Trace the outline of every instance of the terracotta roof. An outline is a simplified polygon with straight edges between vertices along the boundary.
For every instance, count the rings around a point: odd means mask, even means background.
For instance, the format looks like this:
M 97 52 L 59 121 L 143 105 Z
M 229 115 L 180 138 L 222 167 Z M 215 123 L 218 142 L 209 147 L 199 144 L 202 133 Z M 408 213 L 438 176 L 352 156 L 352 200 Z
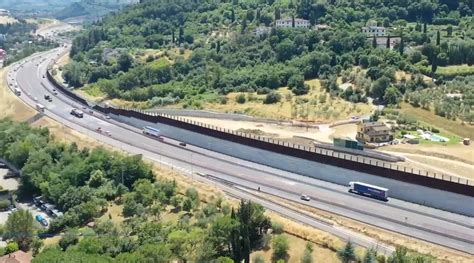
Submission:
M 20 250 L 13 253 L 0 257 L 0 263 L 29 263 L 32 261 L 32 257 L 30 253 L 26 253 Z

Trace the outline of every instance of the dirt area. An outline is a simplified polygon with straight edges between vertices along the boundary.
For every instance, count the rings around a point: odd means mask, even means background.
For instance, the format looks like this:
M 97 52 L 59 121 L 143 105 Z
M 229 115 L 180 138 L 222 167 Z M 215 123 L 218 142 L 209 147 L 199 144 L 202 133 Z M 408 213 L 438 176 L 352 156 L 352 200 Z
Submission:
M 243 93 L 246 97 L 246 102 L 242 104 L 236 103 L 236 97 L 242 93 L 229 93 L 227 96 L 228 100 L 227 104 L 210 103 L 205 103 L 202 108 L 209 110 L 232 113 L 240 113 L 252 116 L 280 120 L 298 120 L 316 122 L 330 122 L 336 120 L 347 119 L 355 115 L 368 115 L 373 109 L 372 105 L 360 103 L 354 104 L 339 98 L 332 98 L 321 86 L 319 80 L 315 79 L 304 82 L 310 86 L 310 90 L 308 94 L 300 96 L 294 96 L 288 88 L 280 88 L 277 91 L 282 97 L 280 102 L 273 104 L 262 104 L 266 95 L 259 95 L 255 93 Z
M 36 114 L 36 111 L 31 108 L 18 99 L 8 87 L 6 81 L 6 75 L 9 68 L 0 69 L 0 118 L 10 117 L 12 119 L 16 121 L 25 121 Z
M 10 24 L 18 22 L 18 20 L 13 17 L 9 16 L 0 16 L 0 24 Z
M 400 144 L 398 145 L 393 145 L 380 148 L 380 150 L 390 153 L 404 155 L 407 159 L 407 161 L 400 164 L 410 168 L 430 170 L 445 174 L 449 174 L 467 178 L 474 179 L 474 145 L 465 146 L 460 144 L 447 146 L 427 145 L 416 145 Z
M 208 118 L 186 117 L 187 119 L 219 127 L 237 131 L 240 130 L 249 131 L 253 134 L 259 133 L 263 136 L 282 139 L 291 139 L 297 137 L 302 137 L 323 142 L 332 143 L 334 137 L 335 138 L 346 137 L 355 138 L 356 130 L 356 125 L 354 124 L 340 125 L 332 128 L 327 125 L 323 124 L 316 127 L 302 127 L 282 125 L 269 123 L 265 123 L 245 121 L 238 121 Z
M 399 245 L 407 247 L 410 250 L 420 252 L 418 253 L 430 254 L 442 262 L 469 262 L 471 256 L 465 253 L 440 246 L 427 242 L 392 232 L 365 224 L 357 221 L 333 214 L 314 208 L 299 204 L 280 198 L 273 196 L 265 196 L 283 205 L 290 206 L 294 209 L 298 209 L 303 214 L 307 214 L 311 216 L 320 218 L 327 222 L 331 222 L 335 225 L 349 229 L 394 246 Z M 322 239 L 318 239 L 325 234 L 317 236 L 302 234 L 297 234 L 297 231 L 292 231 L 296 235 L 312 241 L 317 244 L 322 244 L 323 247 L 336 248 L 343 246 L 337 240 L 333 240 L 327 237 Z M 292 226 L 285 224 L 285 231 Z M 304 227 L 300 227 L 297 229 L 304 229 Z
M 1 189 L 8 190 L 17 190 L 18 188 L 19 183 L 17 178 L 11 178 L 5 179 L 4 176 L 10 171 L 7 169 L 0 169 L 0 185 Z

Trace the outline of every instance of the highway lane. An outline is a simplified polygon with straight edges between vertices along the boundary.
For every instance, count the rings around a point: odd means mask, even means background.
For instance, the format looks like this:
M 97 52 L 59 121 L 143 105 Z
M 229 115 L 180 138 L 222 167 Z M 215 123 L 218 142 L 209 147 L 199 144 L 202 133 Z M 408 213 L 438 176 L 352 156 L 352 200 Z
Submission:
M 294 178 L 299 178 L 301 182 L 280 177 L 267 172 L 268 168 L 255 164 L 247 164 L 250 168 L 231 161 L 219 161 L 233 159 L 226 156 L 215 157 L 219 153 L 214 153 L 210 156 L 199 154 L 202 149 L 192 149 L 199 152 L 193 152 L 168 144 L 164 144 L 152 139 L 143 137 L 129 130 L 114 125 L 108 121 L 88 116 L 81 120 L 76 119 L 69 114 L 71 107 L 67 105 L 70 101 L 65 97 L 66 103 L 54 97 L 52 105 L 43 100 L 44 91 L 39 83 L 46 63 L 42 63 L 39 68 L 35 66 L 37 62 L 27 64 L 18 73 L 18 82 L 22 88 L 30 92 L 35 96 L 53 113 L 72 122 L 76 122 L 91 129 L 101 126 L 106 130 L 110 130 L 114 138 L 119 137 L 126 142 L 122 147 L 126 149 L 132 144 L 159 154 L 170 156 L 170 163 L 196 171 L 203 171 L 249 187 L 254 188 L 258 185 L 265 185 L 262 189 L 276 195 L 289 197 L 298 200 L 300 193 L 308 194 L 318 199 L 306 204 L 321 208 L 321 204 L 327 204 L 326 210 L 350 217 L 361 217 L 357 220 L 371 223 L 378 226 L 414 236 L 423 239 L 465 251 L 472 251 L 472 236 L 468 234 L 473 231 L 469 227 L 473 219 L 450 215 L 450 221 L 444 221 L 440 219 L 408 211 L 369 199 L 350 195 L 343 188 L 339 192 L 318 187 L 318 185 L 329 185 L 315 179 L 312 185 L 301 183 L 309 178 L 280 171 L 281 174 L 290 174 Z M 351 210 L 345 211 L 348 207 L 354 207 L 354 203 L 363 211 L 373 211 L 392 220 L 383 220 L 379 217 L 372 218 L 368 215 Z M 438 226 L 438 235 L 426 230 L 427 226 Z M 442 234 L 454 233 L 462 238 L 453 238 Z M 433 215 L 439 210 L 423 208 Z M 468 241 L 463 243 L 458 239 L 464 239 Z M 461 223 L 468 226 L 463 226 L 452 222 Z M 210 169 L 206 167 L 214 167 L 219 169 Z M 335 188 L 334 185 L 328 188 Z M 178 160 L 188 160 L 183 162 Z

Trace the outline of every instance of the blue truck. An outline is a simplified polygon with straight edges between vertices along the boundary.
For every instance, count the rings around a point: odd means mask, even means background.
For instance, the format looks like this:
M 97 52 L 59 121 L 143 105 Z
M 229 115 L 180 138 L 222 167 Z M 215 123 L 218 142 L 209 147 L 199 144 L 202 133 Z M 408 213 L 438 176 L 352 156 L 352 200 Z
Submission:
M 364 183 L 360 182 L 350 182 L 349 185 L 349 192 L 367 196 L 381 200 L 386 201 L 388 201 L 388 189 L 386 188 L 381 187 Z

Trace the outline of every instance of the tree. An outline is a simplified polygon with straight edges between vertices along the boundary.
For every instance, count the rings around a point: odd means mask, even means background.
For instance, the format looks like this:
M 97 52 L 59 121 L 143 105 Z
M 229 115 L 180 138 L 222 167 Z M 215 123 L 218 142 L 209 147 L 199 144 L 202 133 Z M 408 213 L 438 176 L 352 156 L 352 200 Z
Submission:
M 377 253 L 375 249 L 371 248 L 369 249 L 367 249 L 365 254 L 364 255 L 362 262 L 363 263 L 376 263 L 377 261 Z
M 387 36 L 386 45 L 386 49 L 390 49 L 391 47 L 391 39 L 390 35 Z
M 436 72 L 438 65 L 438 60 L 437 55 L 435 55 L 432 60 L 431 71 L 431 72 L 433 76 Z
M 400 91 L 394 86 L 390 86 L 390 87 L 386 89 L 383 98 L 386 104 L 391 105 L 397 105 L 401 102 L 402 98 L 402 95 Z
M 446 29 L 447 33 L 447 36 L 450 37 L 452 36 L 453 28 L 450 24 L 449 27 L 448 25 Z
M 280 19 L 281 17 L 281 11 L 279 7 L 275 7 L 274 14 L 274 19 L 275 21 Z
M 441 39 L 440 35 L 440 31 L 438 29 L 436 37 L 436 45 L 439 46 L 440 46 L 440 40 L 441 42 L 440 38 Z
M 188 256 L 188 234 L 186 231 L 182 230 L 178 230 L 171 232 L 168 236 L 168 245 L 172 253 L 180 260 L 186 260 Z
M 171 251 L 165 243 L 155 243 L 153 244 L 146 244 L 142 246 L 139 247 L 133 254 L 140 257 L 143 257 L 144 261 L 137 260 L 133 262 L 143 262 L 166 263 L 172 261 L 172 253 Z
M 235 11 L 233 7 L 231 10 L 231 22 L 234 23 L 235 21 Z
M 31 245 L 32 251 L 33 252 L 33 256 L 36 256 L 40 251 L 40 250 L 44 244 L 43 240 L 38 238 L 34 238 Z
M 59 247 L 64 251 L 66 251 L 68 247 L 74 245 L 78 243 L 78 241 L 79 241 L 77 232 L 73 230 L 69 230 L 63 235 L 59 241 Z
M 374 34 L 372 41 L 372 48 L 377 48 L 377 40 L 375 35 Z
M 25 251 L 29 250 L 31 243 L 33 239 L 34 227 L 34 220 L 31 212 L 27 210 L 20 209 L 13 212 L 9 215 L 6 224 L 5 222 L 4 238 L 13 240 L 15 242 L 19 245 L 20 249 Z
M 389 256 L 388 262 L 399 263 L 407 263 L 409 262 L 408 249 L 405 247 L 401 246 L 397 246 L 395 250 L 390 257 Z
M 181 44 L 184 42 L 184 30 L 182 26 L 180 26 L 179 29 L 178 39 L 178 43 Z
M 221 256 L 220 258 L 219 256 L 215 262 L 216 263 L 234 263 L 233 259 L 232 259 L 228 257 L 223 257 Z
M 296 16 L 292 15 L 292 28 L 295 28 L 295 17 Z
M 303 256 L 301 260 L 301 263 L 312 263 L 314 262 L 313 258 L 313 254 L 312 256 L 314 249 L 312 243 L 308 242 L 306 245 L 306 247 Z
M 384 76 L 381 77 L 374 82 L 373 82 L 370 93 L 374 98 L 382 98 L 384 95 L 386 90 L 390 85 L 390 80 L 388 77 Z
M 98 187 L 105 183 L 106 180 L 102 171 L 100 170 L 96 170 L 91 173 L 90 178 L 88 182 L 88 185 L 91 187 L 97 188 Z
M 285 235 L 277 235 L 277 236 L 273 238 L 272 243 L 273 252 L 272 259 L 275 261 L 282 259 L 287 259 L 288 257 L 289 244 L 288 239 Z
M 118 61 L 117 60 L 119 70 L 124 71 L 122 72 L 127 72 L 131 67 L 133 62 L 133 58 L 127 53 L 124 52 L 119 56 Z
M 337 251 L 337 255 L 338 257 L 342 262 L 343 263 L 347 263 L 356 261 L 355 249 L 351 241 L 348 241 L 345 246 Z
M 399 52 L 401 56 L 403 56 L 405 47 L 404 44 L 404 39 L 403 32 L 402 32 L 400 37 Z
M 427 25 L 426 21 L 423 25 L 423 33 L 426 34 L 427 32 Z

